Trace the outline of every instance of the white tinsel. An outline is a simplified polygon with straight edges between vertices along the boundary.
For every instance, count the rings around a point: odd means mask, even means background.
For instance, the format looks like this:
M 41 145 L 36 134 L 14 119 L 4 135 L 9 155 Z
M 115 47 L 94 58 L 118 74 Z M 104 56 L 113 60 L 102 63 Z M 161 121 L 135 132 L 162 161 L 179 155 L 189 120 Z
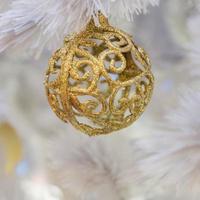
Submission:
M 61 187 L 65 194 L 66 199 L 70 194 L 71 200 L 79 199 L 90 200 L 98 200 L 102 199 L 107 200 L 113 200 L 130 199 L 131 193 L 130 188 L 136 190 L 136 185 L 133 184 L 137 173 L 135 166 L 135 158 L 130 144 L 128 140 L 124 138 L 114 136 L 108 137 L 102 137 L 92 138 L 76 133 L 73 130 L 62 136 L 59 135 L 50 142 L 48 151 L 50 160 L 49 164 L 50 168 L 50 175 L 53 183 Z M 136 191 L 134 195 L 136 196 Z
M 109 16 L 114 7 L 114 12 L 116 16 L 125 16 L 129 19 L 132 19 L 133 14 L 136 13 L 146 12 L 148 5 L 157 5 L 159 0 L 108 0 L 50 0 L 37 0 L 33 1 L 21 0 L 13 0 L 9 10 L 1 14 L 0 15 L 0 53 L 9 47 L 21 44 L 30 50 L 37 51 L 37 55 L 39 55 L 46 45 L 50 49 L 55 49 L 61 44 L 63 39 L 67 34 L 78 31 L 83 28 L 93 15 L 95 17 L 98 11 L 101 10 L 103 14 Z
M 145 175 L 145 182 L 147 179 L 149 183 L 153 185 L 154 189 L 157 185 L 170 188 L 168 192 L 174 193 L 174 199 L 180 198 L 186 200 L 198 200 L 200 193 L 199 186 L 200 188 L 200 120 L 199 116 L 200 104 L 200 91 L 189 90 L 182 96 L 176 109 L 171 110 L 164 124 L 166 124 L 165 131 L 161 130 L 161 133 L 155 134 L 148 138 L 143 139 L 138 143 L 141 149 L 146 151 L 147 157 L 139 163 Z

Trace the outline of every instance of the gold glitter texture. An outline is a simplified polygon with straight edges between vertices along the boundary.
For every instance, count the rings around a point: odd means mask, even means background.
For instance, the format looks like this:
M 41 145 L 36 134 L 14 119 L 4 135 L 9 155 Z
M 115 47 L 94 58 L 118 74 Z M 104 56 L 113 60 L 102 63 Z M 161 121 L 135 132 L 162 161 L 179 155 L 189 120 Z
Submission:
M 45 84 L 47 96 L 52 109 L 60 119 L 65 122 L 69 122 L 75 127 L 81 131 L 91 136 L 106 134 L 122 129 L 132 124 L 143 112 L 146 106 L 149 102 L 152 94 L 154 79 L 151 70 L 151 66 L 149 58 L 142 48 L 138 47 L 133 41 L 130 35 L 109 25 L 107 18 L 100 13 L 98 14 L 99 26 L 95 25 L 94 20 L 91 19 L 85 30 L 77 34 L 72 35 L 65 38 L 64 46 L 60 49 L 56 51 L 50 59 L 48 69 L 46 75 Z

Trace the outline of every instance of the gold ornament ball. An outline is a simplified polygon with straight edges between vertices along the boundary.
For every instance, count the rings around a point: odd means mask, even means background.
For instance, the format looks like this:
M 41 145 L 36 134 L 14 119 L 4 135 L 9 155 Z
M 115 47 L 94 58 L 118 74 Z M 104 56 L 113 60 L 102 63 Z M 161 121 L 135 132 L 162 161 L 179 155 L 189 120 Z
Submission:
M 54 55 L 50 58 L 49 65 L 46 75 L 45 84 L 48 100 L 51 107 L 58 117 L 65 122 L 69 122 L 75 127 L 81 131 L 91 136 L 111 133 L 126 127 L 132 124 L 142 114 L 152 95 L 154 79 L 151 70 L 151 66 L 149 58 L 142 48 L 138 47 L 133 41 L 130 35 L 109 25 L 107 18 L 100 13 L 98 17 L 99 25 L 97 26 L 92 18 L 83 32 L 73 35 L 65 38 L 64 46 L 60 49 L 56 51 Z

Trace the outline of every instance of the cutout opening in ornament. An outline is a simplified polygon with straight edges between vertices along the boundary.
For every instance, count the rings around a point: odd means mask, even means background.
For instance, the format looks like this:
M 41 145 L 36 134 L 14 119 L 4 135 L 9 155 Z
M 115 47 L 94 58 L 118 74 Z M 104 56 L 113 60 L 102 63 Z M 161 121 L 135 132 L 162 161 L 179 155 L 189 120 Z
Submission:
M 131 54 L 131 56 L 137 70 L 144 71 L 146 70 L 145 64 L 142 64 L 137 58 L 135 54 L 136 53 L 132 51 Z
M 92 42 L 91 46 L 87 47 L 83 46 L 85 45 L 78 46 L 82 49 L 85 49 L 92 55 L 97 58 L 98 58 L 99 54 L 103 52 L 104 50 L 108 49 L 104 41 L 100 39 L 93 38 L 89 38 L 91 39 L 87 40 Z M 93 45 L 94 44 L 96 45 Z
M 126 94 L 126 88 L 122 87 L 124 88 L 120 88 L 117 92 L 114 99 L 114 105 L 116 109 L 122 109 L 122 107 L 124 107 L 128 101 L 128 96 Z
M 90 128 L 97 129 L 102 129 L 102 126 L 100 124 L 94 123 L 94 121 L 90 119 L 83 116 L 76 116 L 76 120 L 79 121 L 77 122 L 86 126 L 89 126 Z
M 77 82 L 77 81 L 73 79 L 70 77 L 69 76 L 68 81 L 69 85 L 72 86 L 76 86 Z
M 102 75 L 98 81 L 97 85 L 98 91 L 106 97 L 110 95 L 110 87 L 106 79 L 105 79 Z
M 116 42 L 120 42 L 120 39 L 118 37 L 114 36 L 110 36 L 109 39 L 109 41 L 113 43 Z
M 146 85 L 143 81 L 143 83 L 141 83 L 142 92 L 144 93 L 146 90 Z
M 97 114 L 101 112 L 103 108 L 101 102 L 98 102 L 100 101 L 95 98 L 95 97 L 87 95 L 82 95 L 84 96 L 77 96 L 77 98 L 83 107 L 83 112 L 88 112 L 90 114 Z
M 127 45 L 127 43 L 123 43 L 125 44 L 120 44 L 120 48 L 125 48 Z
M 48 88 L 49 95 L 50 94 L 56 96 L 57 94 L 55 90 L 51 88 Z
M 134 84 L 133 83 L 130 87 L 130 94 L 129 92 L 130 96 L 130 97 L 136 94 L 136 85 Z
M 78 88 L 83 89 L 87 89 L 90 85 L 88 81 L 82 81 L 76 80 L 71 77 L 69 77 L 68 80 L 68 85 L 72 87 L 76 87 L 78 90 Z
M 102 42 L 99 46 L 95 46 L 93 47 L 94 49 L 94 54 L 97 58 L 99 55 L 99 54 L 108 49 L 108 48 L 105 42 Z
M 80 81 L 76 82 L 77 83 L 73 86 L 76 87 L 78 90 L 78 88 L 81 89 L 85 89 L 89 88 L 90 84 L 86 81 Z
M 60 72 L 61 71 L 57 70 L 55 71 L 49 75 L 48 80 L 49 83 L 53 82 L 57 80 Z
M 96 43 L 97 46 L 103 45 L 101 44 L 104 43 L 104 41 L 100 39 L 94 38 L 90 38 L 89 40 L 95 43 Z
M 115 61 L 115 67 L 117 68 L 121 68 L 123 63 L 121 62 L 123 61 Z
M 127 108 L 124 114 L 124 118 L 126 118 L 132 115 L 132 113 L 131 113 L 129 108 Z M 134 103 L 132 106 L 134 107 Z
M 50 88 L 48 91 L 50 95 L 51 93 L 51 95 L 53 99 L 53 101 L 55 101 L 57 105 L 60 110 L 63 110 L 63 107 L 60 95 L 56 92 L 56 90 Z
M 92 81 L 94 77 L 94 73 L 92 67 L 93 66 L 91 66 L 86 63 L 87 64 L 83 63 L 81 65 L 77 66 L 74 68 L 76 76 L 75 76 L 71 74 L 68 78 L 68 82 L 70 86 L 76 86 L 80 88 L 85 88 L 85 89 L 89 87 L 90 86 Z
M 110 65 L 110 61 L 108 60 L 104 60 L 104 65 L 105 69 L 109 70 Z
M 119 75 L 114 73 L 109 73 L 110 76 L 113 81 L 118 81 L 119 79 Z
M 123 63 L 119 57 L 120 56 L 113 54 L 115 53 L 111 53 L 107 55 L 106 56 L 104 60 L 104 66 L 107 71 L 113 73 L 119 73 L 118 70 L 122 67 Z M 113 65 L 114 63 L 114 66 L 112 66 L 116 69 L 115 70 L 111 69 L 111 61 Z
M 112 45 L 118 48 L 125 48 L 128 44 L 128 42 L 123 38 L 121 38 L 116 36 L 113 36 L 109 37 L 109 41 L 113 44 Z
M 135 99 L 135 97 L 137 94 L 137 87 L 135 85 L 131 85 L 128 89 L 127 87 L 127 93 L 128 99 L 131 101 L 134 97 Z
M 61 99 L 62 98 L 58 95 L 56 95 L 57 102 L 60 109 L 63 110 L 63 105 Z
M 54 69 L 61 69 L 62 62 L 61 59 L 59 59 L 55 62 L 54 67 Z
M 84 55 L 80 54 L 77 52 L 76 52 L 73 57 L 73 61 L 77 61 L 86 59 Z
M 77 69 L 75 69 L 79 77 L 81 78 L 87 73 L 92 73 L 91 66 L 90 66 L 86 64 L 83 63 L 77 67 L 75 68 Z
M 92 68 L 93 67 L 87 64 L 83 64 L 79 71 L 81 71 L 83 76 L 84 74 L 88 73 L 90 74 L 90 75 L 87 80 L 90 81 L 93 79 L 93 73 L 94 73 Z
M 91 47 L 80 45 L 79 48 L 90 53 L 91 54 L 93 54 L 93 47 Z
M 147 89 L 147 87 L 150 83 L 150 80 L 145 76 L 141 78 L 143 79 L 140 80 L 140 84 L 142 88 L 142 89 L 144 93 Z
M 149 85 L 150 84 L 150 80 L 148 76 L 144 76 L 143 78 L 142 76 L 142 81 L 146 83 L 146 85 Z

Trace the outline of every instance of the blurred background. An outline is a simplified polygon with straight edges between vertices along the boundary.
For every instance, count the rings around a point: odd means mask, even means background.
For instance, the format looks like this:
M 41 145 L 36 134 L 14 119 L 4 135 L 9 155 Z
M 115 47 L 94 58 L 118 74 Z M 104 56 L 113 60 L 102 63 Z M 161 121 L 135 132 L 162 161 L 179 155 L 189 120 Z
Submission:
M 159 128 L 166 123 L 165 116 L 174 110 L 180 103 L 180 99 L 183 91 L 199 91 L 200 61 L 200 42 L 199 38 L 200 12 L 199 0 L 161 0 L 159 7 L 149 7 L 147 15 L 137 15 L 132 23 L 122 19 L 111 19 L 112 23 L 132 34 L 137 44 L 147 50 L 152 62 L 152 68 L 156 82 L 153 98 L 147 110 L 135 124 L 115 134 L 96 138 L 89 138 L 75 130 L 71 125 L 61 122 L 50 109 L 46 97 L 43 84 L 44 75 L 51 52 L 46 50 L 38 60 L 17 49 L 7 51 L 0 55 L 0 200 L 89 200 L 122 200 L 171 199 L 172 190 L 166 191 L 155 186 L 149 191 L 148 184 L 138 184 L 138 177 L 140 173 L 137 163 L 140 158 L 144 156 L 142 152 L 136 148 L 135 141 L 148 137 L 161 130 L 165 131 L 166 127 Z

